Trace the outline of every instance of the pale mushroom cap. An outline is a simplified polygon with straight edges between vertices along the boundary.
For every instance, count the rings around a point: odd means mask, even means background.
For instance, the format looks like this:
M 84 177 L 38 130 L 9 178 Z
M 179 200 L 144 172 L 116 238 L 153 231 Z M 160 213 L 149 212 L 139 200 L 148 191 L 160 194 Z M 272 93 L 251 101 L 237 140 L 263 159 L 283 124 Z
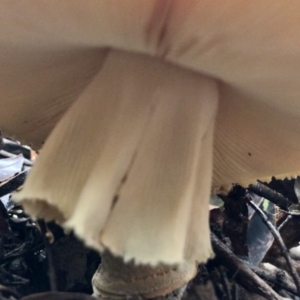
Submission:
M 18 2 L 9 0 L 0 2 L 0 103 L 5 109 L 0 109 L 0 127 L 4 133 L 37 145 L 43 142 L 62 115 L 75 100 L 79 99 L 58 125 L 48 141 L 38 162 L 20 198 L 45 200 L 58 210 L 61 220 L 71 217 L 68 224 L 82 236 L 89 226 L 100 226 L 100 237 L 94 231 L 88 242 L 97 248 L 107 247 L 117 254 L 147 262 L 163 261 L 174 262 L 189 258 L 202 260 L 210 255 L 209 241 L 206 207 L 211 183 L 211 140 L 214 135 L 214 153 L 213 186 L 218 187 L 236 182 L 247 183 L 274 175 L 283 176 L 296 174 L 300 169 L 299 135 L 300 131 L 300 76 L 300 1 L 290 0 L 288 5 L 284 2 L 270 0 L 243 2 L 236 0 L 222 2 L 191 0 L 157 1 L 125 1 L 109 0 L 36 1 Z M 173 175 L 173 189 L 183 177 L 185 181 L 178 189 L 173 204 L 168 202 L 166 184 L 159 193 L 161 186 L 144 186 L 144 182 L 153 182 L 143 172 L 143 159 L 137 155 L 129 178 L 115 207 L 111 208 L 113 197 L 118 194 L 121 181 L 138 149 L 151 161 L 149 145 L 142 143 L 140 137 L 144 131 L 149 101 L 154 94 L 162 101 L 156 116 L 148 124 L 160 124 L 158 120 L 171 111 L 175 114 L 181 111 L 189 115 L 192 121 L 186 125 L 189 132 L 199 132 L 199 141 L 194 135 L 188 136 L 183 131 L 170 142 L 189 145 L 167 160 L 166 147 L 156 148 L 169 172 L 161 171 L 164 177 Z M 77 118 L 94 113 L 112 108 L 103 100 L 99 109 L 95 98 L 98 94 L 122 103 L 133 96 L 144 96 L 143 105 L 139 106 L 133 101 L 124 110 L 141 116 L 133 123 L 116 117 L 115 135 L 103 128 L 110 122 L 96 121 L 98 128 L 88 122 L 73 124 Z M 153 253 L 141 253 L 140 243 L 148 242 L 139 226 L 149 217 L 150 224 L 160 207 L 148 209 L 136 220 L 136 212 L 150 206 L 151 200 L 155 204 L 164 202 L 166 210 L 160 217 L 157 227 L 162 226 L 162 235 L 156 235 L 157 230 L 150 231 L 151 241 L 156 237 L 159 241 Z M 163 141 L 170 134 L 171 124 L 176 124 L 172 114 L 161 125 L 149 125 L 149 141 Z M 94 225 L 90 213 L 79 215 L 81 210 L 92 210 L 83 200 L 101 198 L 102 217 Z M 193 230 L 197 216 L 202 219 L 205 235 L 203 245 L 197 239 L 195 248 L 203 247 L 203 253 L 187 245 L 196 234 Z M 68 178 L 68 167 L 79 170 L 65 185 L 67 189 L 59 189 L 59 180 L 54 178 L 56 174 Z M 103 150 L 98 158 L 96 149 L 90 152 L 82 145 L 91 139 Z M 122 228 L 135 236 L 131 241 L 126 235 L 116 243 L 114 237 Z M 132 199 L 138 196 L 135 207 L 120 219 L 120 214 Z M 51 164 L 60 151 L 65 162 L 62 170 Z M 181 103 L 186 95 L 197 109 L 191 111 Z M 125 149 L 120 159 L 112 150 L 115 142 Z M 81 152 L 67 160 L 69 149 L 82 148 Z M 214 119 L 217 99 L 219 103 L 214 134 L 210 120 Z M 96 188 L 100 180 L 105 187 L 102 199 Z M 114 92 L 112 80 L 118 76 L 114 99 L 105 88 Z M 164 107 L 164 100 L 174 97 L 174 107 Z M 104 164 L 111 174 L 101 178 Z M 45 216 L 44 209 L 35 212 L 28 207 L 33 214 Z M 114 140 L 122 130 L 127 138 Z M 166 222 L 160 218 L 168 215 L 170 208 L 172 217 Z M 168 232 L 170 245 L 162 245 Z M 77 199 L 71 210 L 69 204 L 70 198 Z M 171 245 L 178 245 L 178 252 L 169 250 Z M 154 164 L 148 164 L 151 174 L 155 173 Z M 156 126 L 164 138 L 154 135 Z M 129 85 L 133 88 L 125 93 L 122 88 Z M 80 132 L 81 128 L 88 130 L 90 136 Z M 96 106 L 92 112 L 86 103 Z M 183 212 L 183 220 L 179 220 L 178 212 Z M 135 68 L 142 74 L 129 73 Z M 134 87 L 134 82 L 140 82 L 140 86 Z M 100 145 L 109 145 L 102 149 Z M 76 131 L 81 138 L 76 138 Z
M 80 1 L 41 1 L 33 0 L 22 3 L 1 0 L 0 83 L 2 111 L 0 127 L 8 134 L 38 145 L 43 142 L 61 115 L 74 100 L 101 66 L 106 53 L 98 48 L 111 47 L 161 56 L 167 60 L 222 80 L 220 91 L 220 106 L 216 138 L 215 181 L 216 185 L 267 176 L 297 172 L 298 148 L 294 138 L 298 136 L 298 127 L 294 124 L 300 109 L 299 95 L 300 41 L 298 37 L 300 2 L 291 0 L 288 5 L 270 0 L 243 2 L 237 0 L 224 3 L 217 3 L 209 1 L 148 1 L 140 5 L 140 1 Z M 267 106 L 261 114 L 256 102 Z M 275 138 L 273 128 L 275 123 L 278 134 Z M 285 155 L 280 164 L 275 162 Z

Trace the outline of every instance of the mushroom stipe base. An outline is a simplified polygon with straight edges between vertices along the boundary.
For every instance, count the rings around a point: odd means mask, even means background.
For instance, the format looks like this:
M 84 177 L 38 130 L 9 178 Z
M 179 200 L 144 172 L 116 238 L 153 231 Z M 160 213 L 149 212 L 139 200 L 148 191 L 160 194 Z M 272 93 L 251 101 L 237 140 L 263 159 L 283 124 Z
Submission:
M 137 265 L 132 262 L 124 263 L 122 258 L 114 256 L 108 252 L 105 252 L 101 257 L 101 263 L 92 280 L 93 288 L 94 292 L 93 296 L 101 298 L 112 299 L 128 299 L 128 297 L 140 297 L 143 299 L 151 299 L 160 296 L 164 296 L 183 286 L 195 276 L 197 271 L 197 263 L 185 263 L 175 266 L 159 265 L 155 267 L 147 265 Z

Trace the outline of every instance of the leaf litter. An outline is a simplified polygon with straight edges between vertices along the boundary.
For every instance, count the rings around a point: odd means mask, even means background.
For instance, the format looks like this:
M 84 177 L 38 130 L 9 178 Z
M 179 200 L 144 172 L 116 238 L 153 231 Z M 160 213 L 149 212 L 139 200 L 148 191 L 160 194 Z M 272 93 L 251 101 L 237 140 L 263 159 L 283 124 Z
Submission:
M 236 184 L 228 195 L 218 195 L 218 205 L 211 206 L 210 215 L 211 238 L 216 257 L 205 264 L 199 264 L 197 276 L 188 284 L 182 297 L 175 293 L 158 299 L 209 300 L 226 299 L 230 300 L 245 299 L 299 299 L 300 250 L 296 251 L 300 238 L 300 212 L 299 208 L 300 192 L 300 178 L 280 180 L 273 178 L 270 183 L 255 182 L 246 189 Z M 100 258 L 97 253 L 87 248 L 71 234 L 66 235 L 60 227 L 52 222 L 46 224 L 42 221 L 34 222 L 26 215 L 21 207 L 13 201 L 11 193 L 21 188 L 36 156 L 35 152 L 29 147 L 12 140 L 1 138 L 0 151 L 0 300 L 52 300 L 75 299 L 82 300 L 96 299 L 90 296 L 92 292 L 91 279 L 100 262 Z

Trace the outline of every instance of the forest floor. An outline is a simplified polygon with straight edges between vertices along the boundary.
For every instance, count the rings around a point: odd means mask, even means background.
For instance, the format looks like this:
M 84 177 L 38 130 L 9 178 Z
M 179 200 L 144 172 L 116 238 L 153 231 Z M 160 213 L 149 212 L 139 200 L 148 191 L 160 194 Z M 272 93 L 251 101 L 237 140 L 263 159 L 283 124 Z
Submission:
M 235 185 L 229 195 L 216 195 L 210 213 L 211 237 L 215 258 L 199 266 L 197 276 L 188 284 L 182 297 L 170 294 L 162 299 L 204 300 L 291 299 L 300 300 L 300 257 L 298 247 L 300 239 L 300 213 L 299 208 L 300 178 L 280 180 L 273 178 L 270 183 L 255 182 L 246 189 Z M 101 261 L 99 254 L 87 248 L 71 234 L 67 236 L 60 227 L 54 223 L 34 222 L 25 214 L 22 208 L 13 201 L 12 193 L 21 188 L 31 167 L 32 151 L 15 142 L 2 139 L 0 156 L 0 300 L 25 300 L 52 299 L 61 300 L 65 299 L 82 300 L 95 299 L 89 296 L 92 292 L 91 279 Z

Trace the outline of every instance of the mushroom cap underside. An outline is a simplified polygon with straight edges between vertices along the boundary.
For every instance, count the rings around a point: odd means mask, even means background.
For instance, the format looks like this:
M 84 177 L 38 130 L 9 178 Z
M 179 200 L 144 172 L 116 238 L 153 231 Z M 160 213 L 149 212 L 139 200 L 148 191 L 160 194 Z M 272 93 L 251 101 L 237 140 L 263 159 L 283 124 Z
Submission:
M 1 111 L 0 129 L 6 134 L 39 147 L 71 104 L 75 101 L 99 70 L 105 60 L 107 48 L 115 47 L 123 50 L 148 54 L 214 78 L 219 82 L 219 108 L 216 125 L 214 156 L 214 186 L 226 185 L 237 182 L 246 183 L 273 175 L 286 176 L 298 173 L 299 149 L 298 145 L 300 104 L 298 100 L 300 89 L 298 71 L 300 67 L 300 42 L 298 36 L 300 3 L 292 0 L 288 6 L 267 0 L 248 3 L 232 1 L 228 4 L 216 4 L 209 1 L 148 1 L 141 6 L 139 1 L 126 1 L 116 4 L 112 1 L 90 1 L 88 5 L 80 1 L 53 1 L 49 3 L 32 0 L 24 3 L 1 2 L 0 51 L 1 68 L 0 73 Z

